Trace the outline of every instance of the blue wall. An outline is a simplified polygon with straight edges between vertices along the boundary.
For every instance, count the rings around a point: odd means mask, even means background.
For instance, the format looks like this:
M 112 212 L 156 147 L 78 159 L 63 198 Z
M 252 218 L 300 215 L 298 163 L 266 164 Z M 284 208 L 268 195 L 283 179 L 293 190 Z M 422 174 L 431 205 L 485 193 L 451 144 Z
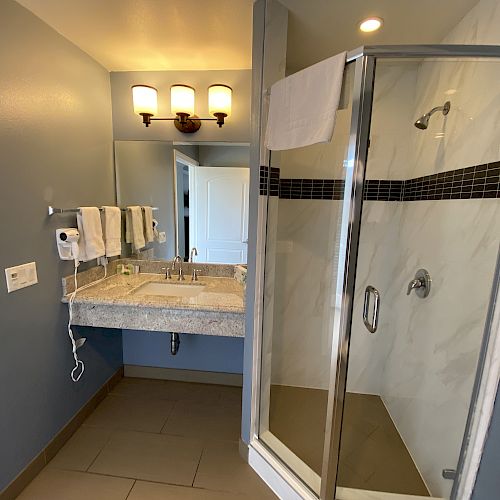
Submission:
M 150 332 L 127 330 L 123 330 L 123 364 L 146 366 L 232 373 L 242 373 L 243 365 L 243 338 L 237 338 L 182 334 L 180 336 L 180 349 L 176 356 L 170 355 L 170 334 L 159 332 Z
M 0 269 L 36 260 L 39 284 L 8 295 L 4 279 L 0 280 L 0 491 L 45 447 L 56 434 L 122 364 L 121 333 L 100 330 L 84 331 L 90 340 L 80 351 L 87 368 L 80 383 L 74 385 L 69 376 L 73 361 L 70 343 L 66 332 L 67 306 L 61 304 L 61 277 L 71 273 L 72 264 L 59 261 L 55 244 L 54 229 L 75 224 L 75 217 L 47 217 L 47 205 L 68 206 L 114 204 L 110 86 L 108 72 L 87 55 L 13 0 L 1 0 L 0 5 L 0 167 L 0 225 L 2 232 L 0 251 Z
M 491 500 L 500 498 L 500 386 L 497 391 L 496 402 L 489 430 L 487 439 L 478 473 L 472 500 Z

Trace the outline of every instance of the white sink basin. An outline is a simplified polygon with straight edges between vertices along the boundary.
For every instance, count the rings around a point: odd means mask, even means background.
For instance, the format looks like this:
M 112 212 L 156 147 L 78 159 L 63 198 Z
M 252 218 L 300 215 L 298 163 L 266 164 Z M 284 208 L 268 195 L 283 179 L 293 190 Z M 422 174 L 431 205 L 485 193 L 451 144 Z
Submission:
M 205 287 L 202 285 L 178 284 L 158 282 L 149 282 L 138 288 L 134 293 L 134 295 L 157 295 L 175 297 L 193 297 L 199 295 Z

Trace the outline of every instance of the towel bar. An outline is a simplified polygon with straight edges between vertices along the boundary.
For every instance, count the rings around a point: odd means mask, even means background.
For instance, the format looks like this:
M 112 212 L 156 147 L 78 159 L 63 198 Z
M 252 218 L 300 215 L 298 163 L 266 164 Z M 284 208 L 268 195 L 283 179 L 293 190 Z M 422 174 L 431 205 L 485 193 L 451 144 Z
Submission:
M 78 213 L 79 209 L 80 208 L 57 208 L 50 206 L 48 208 L 48 215 L 51 216 L 55 214 L 72 213 Z M 152 207 L 152 210 L 155 211 L 159 210 L 158 207 Z M 120 208 L 121 211 L 125 211 L 128 209 L 124 208 Z M 103 208 L 99 208 L 100 211 Z

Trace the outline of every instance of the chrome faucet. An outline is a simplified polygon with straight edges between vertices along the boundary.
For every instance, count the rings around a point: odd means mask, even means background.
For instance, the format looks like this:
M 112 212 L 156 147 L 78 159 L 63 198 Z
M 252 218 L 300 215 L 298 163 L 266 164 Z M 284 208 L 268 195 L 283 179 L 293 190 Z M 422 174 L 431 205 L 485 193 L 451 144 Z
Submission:
M 194 261 L 194 256 L 197 256 L 198 254 L 198 252 L 196 247 L 194 247 L 191 249 L 189 262 L 193 263 Z
M 173 259 L 172 266 L 172 273 L 175 272 L 175 266 L 178 261 L 179 264 L 178 281 L 185 280 L 182 267 L 182 258 L 178 255 Z

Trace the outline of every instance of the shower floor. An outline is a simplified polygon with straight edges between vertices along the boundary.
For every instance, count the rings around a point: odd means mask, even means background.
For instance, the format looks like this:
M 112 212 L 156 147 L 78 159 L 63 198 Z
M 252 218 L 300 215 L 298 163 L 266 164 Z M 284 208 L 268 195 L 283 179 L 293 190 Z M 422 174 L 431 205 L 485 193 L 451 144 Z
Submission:
M 339 470 L 338 485 L 345 487 L 414 495 L 429 496 L 428 491 L 384 404 L 379 396 L 366 394 L 346 393 Z M 270 431 L 303 461 L 317 473 L 321 475 L 322 456 L 328 391 L 288 386 L 272 385 L 271 390 L 270 413 Z

